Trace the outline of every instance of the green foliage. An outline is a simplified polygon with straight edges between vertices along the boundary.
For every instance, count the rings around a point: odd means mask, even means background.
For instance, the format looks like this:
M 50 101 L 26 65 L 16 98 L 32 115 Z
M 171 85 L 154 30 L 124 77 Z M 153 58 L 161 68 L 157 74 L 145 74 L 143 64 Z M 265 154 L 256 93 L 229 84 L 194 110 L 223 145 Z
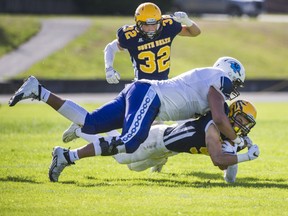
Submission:
M 38 16 L 38 18 L 31 16 L 20 16 L 0 15 L 0 57 L 6 53 L 7 53 L 15 49 L 20 45 L 25 42 L 38 32 L 41 26 L 41 25 L 40 21 Z
M 287 191 L 288 187 L 287 172 L 288 155 L 285 151 L 288 119 L 288 103 L 255 103 L 258 111 L 257 124 L 251 132 L 251 139 L 260 146 L 260 156 L 257 160 L 240 164 L 236 183 L 230 185 L 223 182 L 222 172 L 214 166 L 208 156 L 182 154 L 169 158 L 168 162 L 164 167 L 162 173 L 150 173 L 149 170 L 140 173 L 129 171 L 126 166 L 118 164 L 110 157 L 96 157 L 84 159 L 65 169 L 58 183 L 50 183 L 47 175 L 51 157 L 51 151 L 53 147 L 59 145 L 74 148 L 82 146 L 86 143 L 80 139 L 66 145 L 61 142 L 62 133 L 71 123 L 46 105 L 33 103 L 21 103 L 11 109 L 6 105 L 0 106 L 0 115 L 1 119 L 0 128 L 0 152 L 1 156 L 0 165 L 0 209 L 1 215 L 118 215 L 241 215 L 286 215 L 288 210 L 287 201 Z M 98 106 L 94 104 L 82 104 L 86 109 L 91 110 Z

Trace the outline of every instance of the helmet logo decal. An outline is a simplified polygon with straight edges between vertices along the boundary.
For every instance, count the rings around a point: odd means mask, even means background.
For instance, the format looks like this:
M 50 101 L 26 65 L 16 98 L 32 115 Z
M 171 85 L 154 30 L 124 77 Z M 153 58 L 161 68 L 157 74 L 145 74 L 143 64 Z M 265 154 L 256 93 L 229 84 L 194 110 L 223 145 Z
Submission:
M 230 63 L 230 66 L 234 73 L 238 73 L 239 76 L 241 76 L 241 72 L 240 74 L 241 69 L 240 65 L 237 63 L 233 61 L 228 62 Z
M 235 109 L 236 107 L 235 113 L 238 108 L 242 113 L 243 109 L 243 104 L 245 107 L 246 103 L 242 100 L 238 100 L 237 102 L 236 100 L 236 105 Z

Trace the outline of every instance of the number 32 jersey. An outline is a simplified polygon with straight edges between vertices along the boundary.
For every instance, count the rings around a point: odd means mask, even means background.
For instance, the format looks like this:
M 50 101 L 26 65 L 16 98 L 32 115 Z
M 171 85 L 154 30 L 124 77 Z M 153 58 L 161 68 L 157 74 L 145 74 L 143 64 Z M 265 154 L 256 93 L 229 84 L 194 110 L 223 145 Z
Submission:
M 182 29 L 182 25 L 174 20 L 169 16 L 165 16 L 163 19 L 163 28 L 160 34 L 156 39 L 152 40 L 148 40 L 143 38 L 141 34 L 137 31 L 136 25 L 128 26 L 124 26 L 119 29 L 117 33 L 118 40 L 121 47 L 128 50 L 130 54 L 131 60 L 133 64 L 134 70 L 134 74 L 136 79 L 163 80 L 167 80 L 170 68 L 170 62 L 171 46 L 172 42 L 175 37 Z

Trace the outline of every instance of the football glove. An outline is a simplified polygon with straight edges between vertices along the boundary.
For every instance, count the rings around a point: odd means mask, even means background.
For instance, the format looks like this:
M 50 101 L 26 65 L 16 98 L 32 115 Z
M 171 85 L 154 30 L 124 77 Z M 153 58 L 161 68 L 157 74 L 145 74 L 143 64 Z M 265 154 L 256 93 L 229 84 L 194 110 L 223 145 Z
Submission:
M 178 11 L 180 12 L 175 12 L 174 15 L 173 19 L 177 22 L 178 22 L 187 26 L 187 27 L 191 27 L 193 24 L 192 20 L 188 18 L 188 15 L 184 12 Z
M 222 144 L 222 152 L 226 154 L 230 154 L 235 155 L 236 153 L 237 147 L 232 146 L 228 141 L 224 141 Z
M 248 153 L 249 160 L 253 160 L 257 158 L 258 158 L 259 154 L 260 154 L 259 147 L 256 145 L 252 145 L 248 150 L 247 154 Z
M 247 136 L 245 136 L 243 137 L 245 144 L 248 148 L 249 149 L 253 144 L 252 140 Z
M 247 150 L 249 151 L 243 154 L 237 154 L 237 159 L 238 163 L 246 161 L 253 160 L 257 158 L 258 158 L 258 157 L 260 153 L 259 149 L 257 145 L 253 145 Z
M 245 142 L 243 138 L 238 136 L 237 135 L 236 139 L 232 140 L 234 143 L 235 144 L 239 147 L 242 148 L 244 148 L 245 144 Z
M 116 70 L 115 71 L 113 67 L 108 67 L 110 68 L 106 68 L 106 79 L 109 84 L 118 84 L 120 79 L 120 75 Z

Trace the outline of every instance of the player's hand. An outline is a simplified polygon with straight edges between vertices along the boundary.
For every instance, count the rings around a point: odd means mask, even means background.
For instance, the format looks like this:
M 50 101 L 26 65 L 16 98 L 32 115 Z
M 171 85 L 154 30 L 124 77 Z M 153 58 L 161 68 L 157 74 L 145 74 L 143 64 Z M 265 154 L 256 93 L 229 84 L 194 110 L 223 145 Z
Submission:
M 243 137 L 245 144 L 248 148 L 249 149 L 253 144 L 252 140 L 247 136 L 245 136 Z
M 235 142 L 233 143 L 236 145 L 241 149 L 245 147 L 245 142 L 243 138 L 244 137 L 237 136 L 237 138 L 231 141 Z
M 258 158 L 259 154 L 260 154 L 259 147 L 256 145 L 252 145 L 248 150 L 247 154 L 248 153 L 249 160 L 253 160 L 257 158 Z
M 179 12 L 175 12 L 174 15 L 173 19 L 177 22 L 178 22 L 185 25 L 189 27 L 193 25 L 193 24 L 192 20 L 188 18 L 188 16 L 185 12 L 177 11 Z
M 118 84 L 120 79 L 120 75 L 116 70 L 115 71 L 113 67 L 108 67 L 110 68 L 106 68 L 106 79 L 109 84 Z

